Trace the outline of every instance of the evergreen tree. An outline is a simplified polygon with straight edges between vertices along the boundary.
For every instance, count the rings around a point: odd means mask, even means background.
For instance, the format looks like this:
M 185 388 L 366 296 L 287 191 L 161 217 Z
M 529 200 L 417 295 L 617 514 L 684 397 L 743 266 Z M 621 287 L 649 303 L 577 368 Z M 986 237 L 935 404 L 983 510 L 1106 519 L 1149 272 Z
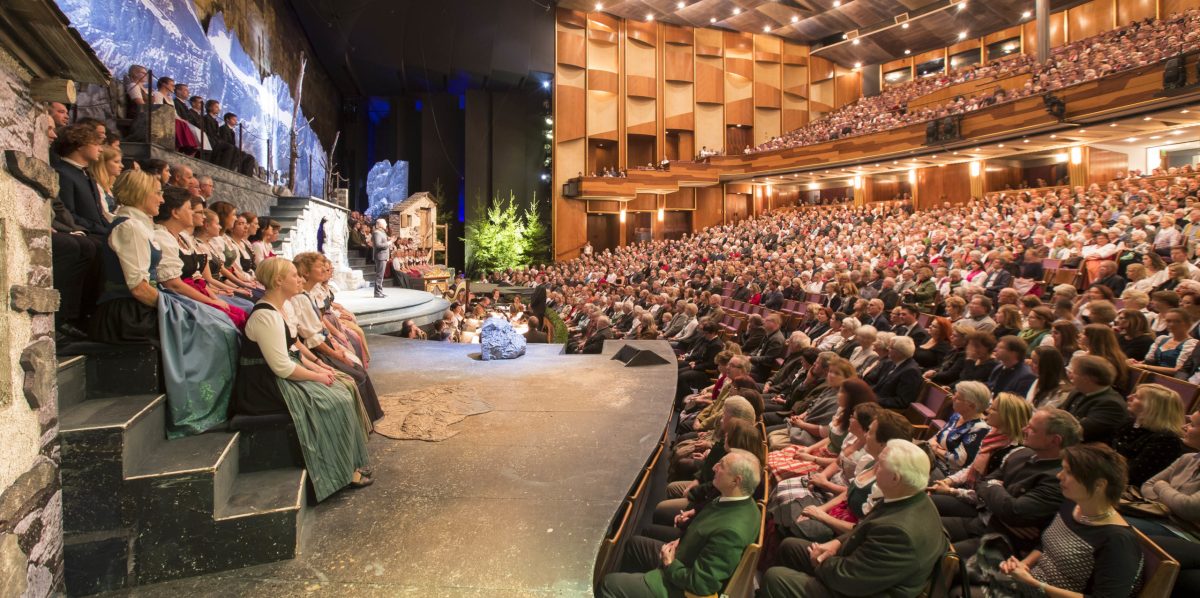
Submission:
M 525 248 L 524 234 L 525 226 L 515 203 L 515 196 L 511 191 L 507 202 L 494 195 L 483 217 L 473 219 L 466 225 L 464 241 L 467 249 L 467 271 L 470 276 L 476 277 L 488 272 L 520 267 L 528 264 Z
M 540 204 L 535 192 L 529 208 L 525 211 L 524 252 L 528 263 L 546 263 L 550 261 L 549 256 L 551 249 L 548 229 L 545 224 Z

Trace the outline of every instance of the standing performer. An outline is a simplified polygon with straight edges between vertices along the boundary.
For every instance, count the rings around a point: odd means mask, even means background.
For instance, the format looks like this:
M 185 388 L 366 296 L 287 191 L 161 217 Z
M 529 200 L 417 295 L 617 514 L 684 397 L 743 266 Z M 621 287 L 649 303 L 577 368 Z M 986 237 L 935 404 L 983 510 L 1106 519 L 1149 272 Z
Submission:
M 386 297 L 382 290 L 386 269 L 390 259 L 390 250 L 392 242 L 387 233 L 387 221 L 383 219 L 378 219 L 371 238 L 376 270 L 376 276 L 374 282 L 374 298 L 381 298 Z

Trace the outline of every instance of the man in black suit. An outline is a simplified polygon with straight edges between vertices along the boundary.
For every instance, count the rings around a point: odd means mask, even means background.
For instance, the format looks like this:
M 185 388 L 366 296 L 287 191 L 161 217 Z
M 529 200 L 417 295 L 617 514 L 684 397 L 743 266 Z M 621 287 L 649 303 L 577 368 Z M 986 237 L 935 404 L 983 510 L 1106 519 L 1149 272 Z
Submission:
M 603 347 L 604 340 L 611 340 L 613 336 L 610 319 L 606 316 L 599 316 L 596 321 L 597 324 L 595 330 L 588 337 L 578 352 L 584 354 L 601 354 Z
M 219 118 L 221 107 L 220 102 L 214 99 L 210 99 L 205 104 L 205 114 L 202 120 L 203 125 L 201 129 L 209 140 L 212 147 L 211 162 L 217 165 L 229 169 L 233 169 L 233 163 L 237 149 L 234 144 L 223 139 L 220 133 L 222 126 Z
M 750 290 L 746 284 L 745 279 L 741 276 L 736 276 L 734 285 L 735 287 L 731 298 L 738 301 L 747 301 L 751 298 L 751 294 Z
M 900 297 L 897 291 L 895 290 L 896 282 L 894 278 L 888 277 L 883 279 L 881 285 L 881 289 L 877 297 L 883 301 L 885 310 L 890 312 L 900 301 Z
M 776 314 L 771 314 L 763 318 L 764 338 L 758 346 L 752 353 L 750 357 L 752 368 L 751 376 L 759 383 L 765 382 L 770 376 L 772 369 L 779 365 L 779 360 L 783 358 L 787 350 L 786 341 L 780 329 L 782 325 L 780 316 Z
M 59 199 L 73 217 L 75 223 L 90 235 L 107 236 L 110 226 L 100 206 L 101 199 L 97 185 L 91 178 L 86 169 L 89 164 L 99 159 L 103 137 L 93 126 L 76 124 L 66 127 L 55 142 L 54 150 L 60 159 L 53 165 L 59 176 Z
M 224 125 L 219 129 L 218 133 L 223 141 L 233 146 L 236 157 L 232 168 L 243 175 L 254 176 L 257 166 L 257 162 L 253 155 L 241 149 L 237 143 L 238 138 L 237 134 L 239 118 L 236 114 L 229 112 L 224 114 Z
M 998 533 L 1005 537 L 1018 553 L 1026 552 L 1037 544 L 1043 531 L 1060 509 L 1063 499 L 1057 474 L 1062 470 L 1061 450 L 1081 442 L 1082 429 L 1077 420 L 1067 412 L 1054 408 L 1043 408 L 1036 411 L 1023 430 L 1022 446 L 1011 451 L 995 471 L 975 483 L 975 498 L 969 501 L 964 490 L 955 488 L 946 480 L 935 483 L 931 489 L 941 520 L 961 558 L 967 559 L 978 550 L 980 537 L 988 533 Z
M 523 335 L 528 343 L 547 343 L 548 339 L 547 334 L 541 330 L 541 322 L 537 316 L 531 315 L 527 318 L 528 331 Z
M 892 409 L 903 410 L 916 400 L 924 381 L 921 370 L 912 357 L 915 352 L 915 345 L 912 338 L 898 336 L 893 339 L 889 351 L 889 360 L 895 364 L 879 381 L 874 387 L 879 405 Z
M 867 317 L 863 323 L 865 325 L 870 325 L 875 327 L 878 332 L 887 332 L 891 330 L 891 324 L 885 313 L 885 304 L 880 298 L 870 299 L 867 305 Z
M 1111 289 L 1115 296 L 1119 297 L 1123 292 L 1126 286 L 1127 281 L 1117 273 L 1118 269 L 1116 262 L 1110 260 L 1106 260 L 1101 262 L 1098 268 L 1098 278 L 1092 282 L 1093 286 L 1098 285 L 1105 286 Z
M 1110 442 L 1119 428 L 1125 423 L 1128 417 L 1126 402 L 1122 395 L 1112 388 L 1115 376 L 1115 368 L 1104 358 L 1091 355 L 1084 355 L 1073 358 L 1067 370 L 1074 389 L 1060 407 L 1078 419 L 1083 428 L 1083 442 Z
M 884 497 L 848 534 L 825 543 L 813 543 L 795 538 L 785 539 L 779 550 L 781 566 L 769 568 L 763 579 L 763 594 L 766 598 L 845 596 L 877 596 L 889 598 L 907 598 L 919 595 L 949 546 L 940 527 L 937 510 L 925 492 L 930 466 L 929 458 L 919 447 L 904 439 L 888 440 L 878 458 L 875 487 Z M 879 420 L 871 424 L 870 433 L 875 433 Z
M 178 117 L 182 118 L 191 122 L 189 117 L 190 109 L 190 96 L 187 83 L 177 83 L 174 92 L 173 103 Z
M 919 312 L 917 308 L 910 304 L 904 304 L 897 307 L 893 310 L 895 325 L 892 330 L 897 336 L 903 336 L 912 338 L 916 346 L 922 345 L 929 340 L 930 335 L 918 322 Z
M 1013 276 L 1006 268 L 1006 264 L 1003 259 L 996 258 L 989 265 L 990 271 L 983 283 L 985 294 L 993 301 L 997 300 L 1000 290 L 1011 287 L 1013 282 Z

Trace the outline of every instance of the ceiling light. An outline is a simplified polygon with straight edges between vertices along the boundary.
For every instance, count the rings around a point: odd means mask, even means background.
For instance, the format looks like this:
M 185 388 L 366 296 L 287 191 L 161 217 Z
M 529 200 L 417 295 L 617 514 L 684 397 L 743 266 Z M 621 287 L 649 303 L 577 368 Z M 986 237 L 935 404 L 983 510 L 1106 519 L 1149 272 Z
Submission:
M 956 151 L 952 152 L 952 155 L 958 155 L 958 153 L 959 152 Z
M 766 25 L 764 25 L 763 30 L 764 33 L 769 33 L 770 31 L 770 27 Z
M 676 5 L 678 9 L 683 9 L 686 7 L 686 3 L 682 1 L 676 3 Z
M 649 21 L 653 21 L 654 19 L 654 15 L 652 14 L 647 14 L 646 16 L 646 20 Z
M 545 89 L 549 89 L 550 87 L 550 82 L 548 81 L 543 81 L 542 83 L 542 87 Z
M 843 40 L 848 39 L 848 34 L 843 34 L 842 38 Z
M 904 54 L 907 55 L 911 54 L 911 50 L 910 49 L 906 49 L 905 51 L 904 49 Z
M 1183 131 L 1179 130 L 1175 130 L 1177 131 L 1173 131 L 1171 134 L 1175 136 L 1178 136 L 1183 134 Z
M 792 16 L 791 18 L 791 22 L 794 23 L 798 23 L 799 19 L 799 17 L 797 16 Z
M 1116 123 L 1112 123 L 1111 122 L 1110 127 L 1116 127 L 1119 125 Z
M 1186 114 L 1190 111 L 1188 109 L 1184 109 L 1180 111 L 1180 114 Z
M 1148 121 L 1152 120 L 1152 117 L 1148 116 L 1147 116 L 1143 118 L 1143 121 Z
M 1086 134 L 1087 132 L 1086 130 L 1082 130 L 1082 129 L 1077 132 L 1082 135 L 1082 134 Z
M 1130 137 L 1125 140 L 1126 142 L 1131 143 L 1138 141 L 1138 138 L 1136 137 Z
M 841 3 L 839 0 L 834 0 L 833 4 L 832 2 L 832 7 L 835 8 L 836 8 L 840 7 Z
M 1048 137 L 1051 139 L 1055 139 L 1057 136 L 1056 134 L 1052 134 Z
M 1032 16 L 1032 12 L 1027 10 L 1022 12 L 1021 16 L 1023 19 L 1027 19 L 1031 17 Z
M 860 40 L 857 38 L 855 38 L 852 42 L 853 45 L 858 45 L 860 44 Z
M 960 11 L 964 10 L 967 6 L 967 2 L 963 0 L 958 6 L 958 10 Z
M 1028 139 L 1023 139 L 1022 142 L 1024 143 L 1028 143 L 1031 141 Z
M 603 10 L 603 4 L 601 3 L 596 3 L 595 6 L 595 10 L 598 11 L 599 11 Z
M 741 13 L 741 9 L 735 7 L 732 12 L 733 12 L 733 15 L 738 15 Z
M 717 21 L 718 20 L 714 17 L 712 18 L 710 18 L 710 24 L 715 24 Z
M 1162 138 L 1162 136 L 1160 135 L 1156 135 L 1149 137 L 1149 139 L 1153 140 L 1157 140 Z
M 1004 143 L 1003 145 L 1002 143 L 997 145 L 998 148 L 1002 148 L 1004 147 Z
M 958 34 L 958 38 L 961 40 L 966 38 L 967 37 L 967 33 L 966 31 L 962 31 Z
M 854 68 L 857 69 L 861 68 L 862 67 L 862 63 L 861 62 L 857 62 L 854 64 Z

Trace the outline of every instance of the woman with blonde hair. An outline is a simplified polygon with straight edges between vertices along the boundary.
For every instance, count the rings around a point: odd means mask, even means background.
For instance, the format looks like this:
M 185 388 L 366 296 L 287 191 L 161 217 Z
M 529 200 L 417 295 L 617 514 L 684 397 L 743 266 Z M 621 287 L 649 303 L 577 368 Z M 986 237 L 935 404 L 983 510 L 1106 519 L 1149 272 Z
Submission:
M 1128 396 L 1127 407 L 1131 417 L 1117 432 L 1112 442 L 1114 449 L 1126 459 L 1129 469 L 1129 483 L 1137 487 L 1168 466 L 1182 454 L 1183 446 L 1181 441 L 1185 420 L 1182 401 L 1178 393 L 1158 384 L 1141 384 Z
M 113 184 L 123 170 L 122 155 L 121 150 L 102 144 L 99 158 L 87 165 L 87 171 L 90 177 L 97 187 L 101 199 L 100 206 L 105 218 L 111 223 L 115 217 L 115 212 L 118 206 L 112 190 Z
M 969 465 L 934 483 L 930 489 L 934 493 L 955 495 L 964 494 L 974 489 L 976 482 L 996 470 L 1010 451 L 1019 447 L 1023 439 L 1023 430 L 1032 415 L 1032 408 L 1023 398 L 1011 393 L 1001 393 L 992 401 L 985 414 L 985 422 L 989 429 Z
M 374 482 L 368 475 L 367 431 L 368 423 L 349 386 L 337 378 L 333 369 L 315 359 L 297 343 L 297 333 L 284 315 L 285 303 L 302 291 L 304 283 L 291 261 L 283 258 L 269 258 L 259 265 L 258 273 L 267 290 L 247 321 L 245 340 L 242 344 L 233 413 L 249 415 L 289 414 L 293 422 L 317 502 L 322 501 L 345 486 L 362 487 Z
M 164 201 L 160 183 L 155 177 L 139 171 L 129 171 L 119 176 L 112 187 L 119 205 L 104 252 L 106 284 L 91 324 L 90 337 L 99 342 L 118 344 L 150 343 L 160 348 L 167 393 L 168 435 L 174 437 L 203 432 L 225 423 L 235 373 L 238 332 L 232 321 L 220 312 L 171 291 L 183 265 L 177 254 L 164 254 L 155 236 L 153 218 L 158 215 Z

